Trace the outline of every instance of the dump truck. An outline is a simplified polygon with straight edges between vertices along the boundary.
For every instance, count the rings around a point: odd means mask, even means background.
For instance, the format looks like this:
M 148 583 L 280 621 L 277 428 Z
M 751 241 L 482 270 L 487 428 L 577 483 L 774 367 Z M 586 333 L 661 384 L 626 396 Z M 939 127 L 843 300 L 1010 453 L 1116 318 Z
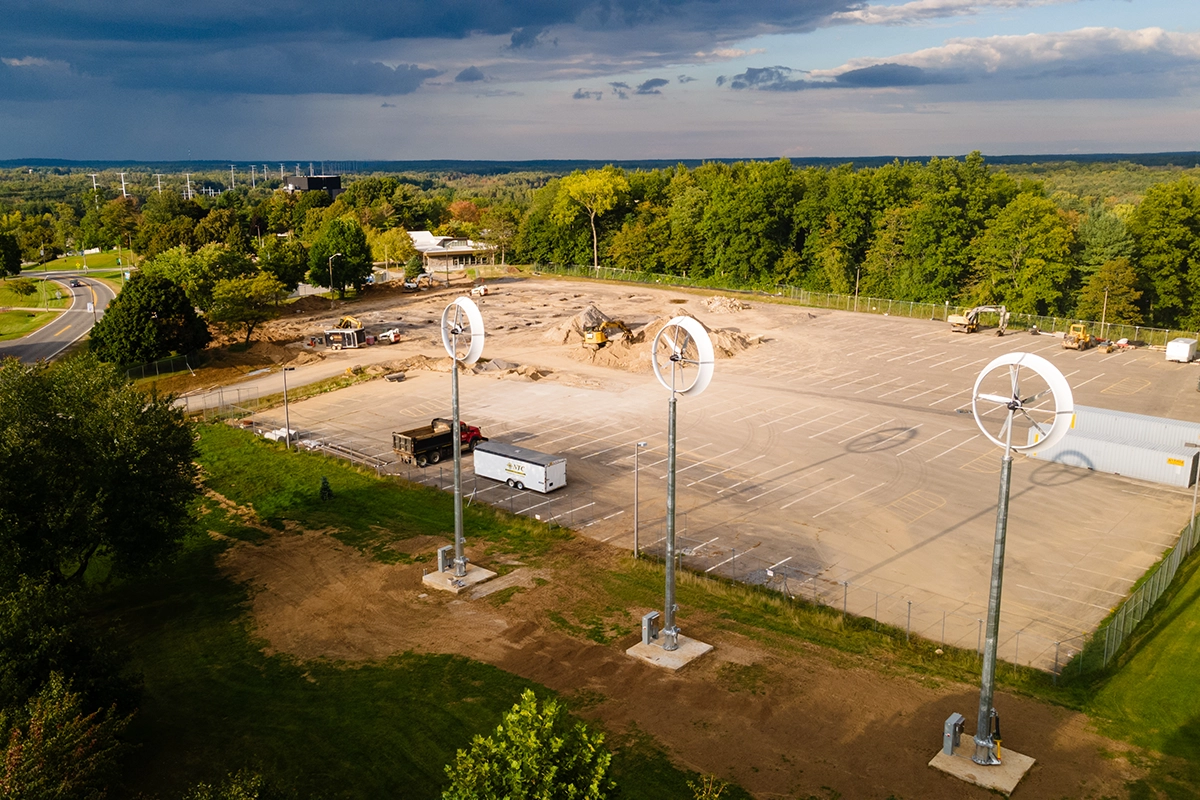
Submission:
M 969 310 L 963 315 L 950 315 L 947 320 L 951 326 L 951 332 L 976 333 L 979 329 L 979 318 L 980 314 L 989 312 L 998 314 L 999 320 L 997 336 L 1003 336 L 1006 331 L 1010 315 L 1005 306 L 981 306 Z
M 393 432 L 393 448 L 402 461 L 422 467 L 453 457 L 452 442 L 453 421 L 443 418 L 434 418 L 429 425 L 401 432 Z M 488 441 L 482 434 L 479 428 L 460 421 L 460 448 L 469 452 L 474 450 L 479 443 Z
M 473 465 L 474 475 L 506 483 L 517 490 L 530 489 L 544 494 L 566 486 L 566 458 L 539 452 L 500 442 L 481 443 L 475 450 Z
M 1071 324 L 1069 331 L 1064 336 L 1062 343 L 1063 349 L 1085 350 L 1095 346 L 1098 342 L 1087 330 L 1086 325 L 1081 323 Z

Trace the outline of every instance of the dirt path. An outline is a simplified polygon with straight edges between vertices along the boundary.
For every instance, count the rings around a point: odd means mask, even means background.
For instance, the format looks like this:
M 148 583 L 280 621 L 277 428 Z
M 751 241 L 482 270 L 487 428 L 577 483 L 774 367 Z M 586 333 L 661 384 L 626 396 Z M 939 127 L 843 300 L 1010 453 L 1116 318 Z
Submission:
M 350 661 L 380 659 L 405 650 L 457 654 L 482 660 L 568 695 L 584 691 L 597 701 L 584 712 L 618 734 L 634 726 L 656 737 L 681 765 L 735 781 L 760 798 L 827 796 L 829 788 L 847 798 L 984 798 L 990 794 L 947 777 L 926 766 L 940 745 L 941 722 L 953 711 L 972 712 L 978 696 L 976 688 L 887 675 L 845 656 L 812 647 L 809 656 L 786 655 L 690 616 L 688 634 L 717 645 L 712 655 L 674 676 L 629 659 L 623 650 L 637 640 L 634 633 L 607 646 L 572 637 L 543 624 L 568 585 L 556 581 L 566 570 L 518 568 L 508 579 L 524 588 L 501 604 L 487 598 L 462 599 L 424 591 L 421 566 L 381 565 L 319 532 L 277 533 L 258 546 L 237 542 L 222 557 L 222 569 L 251 588 L 253 624 L 272 652 L 284 652 L 302 659 L 321 657 Z M 1135 771 L 1124 758 L 1111 755 L 1128 748 L 1092 733 L 1085 716 L 1021 697 L 1000 696 L 997 703 L 1005 717 L 1006 746 L 1035 757 L 1038 763 L 1017 790 L 1016 797 L 1039 798 L 1122 796 Z M 558 554 L 565 565 L 586 558 L 616 565 L 615 550 L 586 540 L 574 540 Z M 429 540 L 420 549 L 433 551 L 440 542 Z

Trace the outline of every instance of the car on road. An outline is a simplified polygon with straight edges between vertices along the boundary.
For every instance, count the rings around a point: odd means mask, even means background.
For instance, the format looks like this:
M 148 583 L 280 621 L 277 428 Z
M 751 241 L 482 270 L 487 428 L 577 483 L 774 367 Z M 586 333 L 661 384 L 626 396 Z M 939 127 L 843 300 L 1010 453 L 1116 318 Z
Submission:
M 68 284 L 72 287 L 81 287 L 85 285 L 83 282 L 78 279 L 71 279 Z

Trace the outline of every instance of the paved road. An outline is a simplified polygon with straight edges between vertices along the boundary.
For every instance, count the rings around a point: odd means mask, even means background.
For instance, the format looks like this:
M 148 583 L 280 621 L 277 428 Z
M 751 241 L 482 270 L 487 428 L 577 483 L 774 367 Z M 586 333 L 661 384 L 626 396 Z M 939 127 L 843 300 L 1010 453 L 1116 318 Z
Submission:
M 102 281 L 87 277 L 77 272 L 51 272 L 45 277 L 58 285 L 63 293 L 73 295 L 73 304 L 52 322 L 22 338 L 0 343 L 0 357 L 15 357 L 25 363 L 33 363 L 42 359 L 51 360 L 87 333 L 116 294 Z M 78 278 L 84 285 L 73 289 L 68 283 L 72 277 Z M 89 312 L 86 305 L 90 302 L 94 304 L 95 312 Z

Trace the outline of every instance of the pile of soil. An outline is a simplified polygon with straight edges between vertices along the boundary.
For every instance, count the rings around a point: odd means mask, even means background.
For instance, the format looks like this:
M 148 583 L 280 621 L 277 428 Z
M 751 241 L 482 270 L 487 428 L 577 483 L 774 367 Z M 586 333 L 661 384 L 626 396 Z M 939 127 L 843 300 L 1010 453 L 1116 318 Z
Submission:
M 711 312 L 720 314 L 727 313 L 736 313 L 750 308 L 749 304 L 737 299 L 723 296 L 713 296 L 702 301 L 702 305 Z
M 476 364 L 473 371 L 478 374 L 489 374 L 504 378 L 521 380 L 536 381 L 553 373 L 550 369 L 528 365 L 522 365 L 500 359 L 493 359 Z
M 589 304 L 585 309 L 572 317 L 550 329 L 545 336 L 547 340 L 561 345 L 580 346 L 584 339 L 584 333 L 587 329 L 596 327 L 612 319 L 593 304 Z

